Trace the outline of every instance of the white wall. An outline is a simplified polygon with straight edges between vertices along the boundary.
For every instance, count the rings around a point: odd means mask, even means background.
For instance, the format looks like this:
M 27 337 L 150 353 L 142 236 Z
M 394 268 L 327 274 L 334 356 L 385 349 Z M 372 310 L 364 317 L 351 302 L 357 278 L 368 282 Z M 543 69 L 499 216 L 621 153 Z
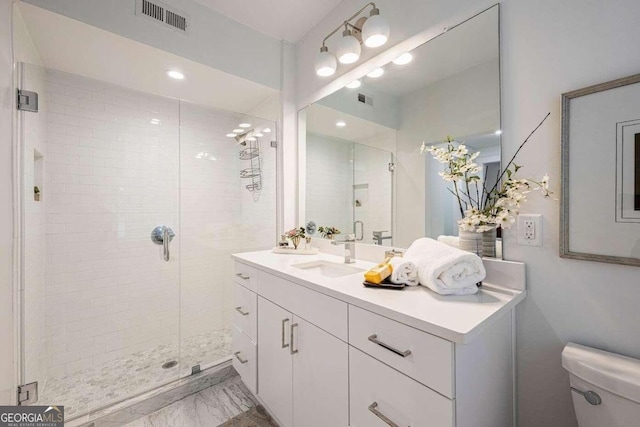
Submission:
M 401 98 L 397 139 L 397 184 L 398 212 L 396 245 L 407 247 L 415 239 L 424 236 L 436 237 L 446 231 L 441 227 L 444 212 L 450 212 L 449 208 L 443 209 L 446 202 L 439 195 L 434 197 L 430 193 L 439 189 L 442 181 L 435 171 L 426 170 L 426 165 L 436 165 L 440 168 L 440 163 L 426 162 L 425 158 L 428 154 L 420 155 L 420 147 L 423 141 L 427 143 L 446 140 L 447 135 L 457 137 L 488 132 L 498 129 L 500 125 L 499 96 L 499 64 L 497 60 L 484 63 L 437 82 Z M 445 191 L 444 195 L 449 203 L 449 193 Z M 435 185 L 424 185 L 435 179 Z M 435 204 L 435 210 L 425 208 Z
M 522 141 L 549 110 L 553 115 L 521 153 L 520 162 L 529 176 L 549 172 L 554 180 L 554 189 L 559 193 L 560 159 L 560 94 L 567 91 L 636 73 L 640 70 L 640 52 L 635 43 L 640 37 L 640 28 L 637 24 L 640 5 L 636 0 L 619 0 L 610 2 L 505 0 L 502 4 L 501 33 L 502 64 L 503 158 L 510 158 Z M 544 244 L 542 248 L 516 246 L 513 234 L 507 233 L 505 239 L 506 259 L 527 262 L 528 297 L 518 309 L 517 353 L 519 418 L 521 427 L 567 427 L 576 426 L 568 385 L 568 377 L 561 367 L 560 353 L 566 341 L 573 341 L 640 358 L 640 343 L 637 326 L 640 322 L 640 272 L 638 268 L 560 259 L 558 255 L 558 202 L 532 198 L 522 211 L 544 214 Z M 438 28 L 492 5 L 492 1 L 407 0 L 400 6 L 391 0 L 375 2 L 391 24 L 391 45 L 422 30 Z M 298 44 L 298 87 L 300 100 L 322 88 L 329 80 L 317 78 L 313 70 L 313 58 L 325 33 L 361 4 L 354 0 L 343 2 Z
M 188 34 L 182 34 L 170 28 L 165 28 L 152 20 L 135 15 L 136 0 L 114 1 L 92 0 L 24 0 L 29 3 L 143 43 L 147 44 L 229 73 L 276 89 L 280 89 L 280 41 L 272 38 L 228 18 L 192 0 L 164 0 L 164 3 L 176 8 L 189 16 L 190 22 Z
M 13 257 L 13 195 L 12 186 L 13 182 L 12 173 L 12 121 L 15 96 L 13 90 L 12 16 L 12 2 L 8 0 L 0 0 L 0 231 L 0 294 L 0 341 L 4 343 L 0 347 L 0 404 L 11 404 L 14 400 L 15 393 L 14 386 L 14 336 L 13 332 L 14 324 L 13 302 L 14 302 L 12 265 Z

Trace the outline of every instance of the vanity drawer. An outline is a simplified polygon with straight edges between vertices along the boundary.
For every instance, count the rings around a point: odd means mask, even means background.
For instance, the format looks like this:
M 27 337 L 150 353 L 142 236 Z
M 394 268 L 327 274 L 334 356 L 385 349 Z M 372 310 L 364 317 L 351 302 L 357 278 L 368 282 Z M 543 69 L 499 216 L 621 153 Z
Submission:
M 397 371 L 354 348 L 350 346 L 349 351 L 350 360 L 349 364 L 350 380 L 350 427 L 387 427 L 394 424 L 384 421 L 384 417 L 399 426 L 423 427 L 454 427 L 454 402 Z
M 257 294 L 246 288 L 238 284 L 234 284 L 234 300 L 233 322 L 234 326 L 247 335 L 254 343 L 258 341 L 256 339 L 257 319 Z
M 234 326 L 233 328 L 232 361 L 233 366 L 241 377 L 243 382 L 252 393 L 257 394 L 257 347 L 244 333 Z
M 257 288 L 258 270 L 252 267 L 242 263 L 236 261 L 234 264 L 234 281 L 239 284 L 257 293 Z
M 348 305 L 344 302 L 307 288 L 303 286 L 264 272 L 259 271 L 259 280 L 258 294 L 340 339 L 347 342 L 348 332 Z
M 357 307 L 349 305 L 349 343 L 363 351 L 425 385 L 450 398 L 454 398 L 454 348 L 451 342 L 395 321 Z

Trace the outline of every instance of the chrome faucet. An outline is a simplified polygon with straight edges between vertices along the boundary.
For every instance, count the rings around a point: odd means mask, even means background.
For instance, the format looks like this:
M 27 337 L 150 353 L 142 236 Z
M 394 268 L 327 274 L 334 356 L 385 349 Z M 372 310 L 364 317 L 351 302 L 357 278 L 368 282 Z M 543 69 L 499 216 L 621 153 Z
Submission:
M 382 235 L 388 231 L 385 230 L 383 231 L 373 231 L 373 240 L 375 240 L 377 245 L 382 245 L 383 241 L 383 240 L 392 239 L 392 235 L 384 236 Z
M 339 240 L 332 240 L 331 245 L 340 245 L 344 244 L 345 248 L 345 256 L 344 263 L 355 263 L 355 234 L 347 234 Z

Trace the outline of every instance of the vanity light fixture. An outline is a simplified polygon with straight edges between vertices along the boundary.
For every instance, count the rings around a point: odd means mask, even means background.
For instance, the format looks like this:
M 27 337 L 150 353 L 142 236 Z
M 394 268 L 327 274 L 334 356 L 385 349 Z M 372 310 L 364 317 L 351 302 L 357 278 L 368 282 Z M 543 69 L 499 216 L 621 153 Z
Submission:
M 361 81 L 359 80 L 354 80 L 346 85 L 347 88 L 352 89 L 359 88 L 361 85 Z
M 346 126 L 346 122 L 342 121 L 338 121 L 337 123 L 336 121 L 336 126 L 342 128 Z
M 384 69 L 382 68 L 376 68 L 367 74 L 368 77 L 372 78 L 376 78 L 381 77 L 384 73 Z
M 178 80 L 182 80 L 186 77 L 185 76 L 182 72 L 175 70 L 168 70 L 167 73 L 168 76 L 174 79 Z
M 247 128 L 251 127 L 251 124 L 247 123 L 242 123 L 238 125 L 241 128 Z
M 409 63 L 412 61 L 413 57 L 410 52 L 406 52 L 401 55 L 392 61 L 394 64 L 399 65 L 404 65 Z
M 361 50 L 361 42 L 370 47 L 378 47 L 384 45 L 388 39 L 390 31 L 389 26 L 385 19 L 380 16 L 380 11 L 373 2 L 370 2 L 344 21 L 323 39 L 320 51 L 316 57 L 315 65 L 315 69 L 318 76 L 332 76 L 336 71 L 338 62 L 345 64 L 351 64 L 356 62 L 360 58 Z M 336 49 L 336 55 L 332 54 L 326 44 L 327 40 L 339 31 L 344 25 L 343 37 L 339 42 Z M 371 10 L 368 17 L 360 15 L 370 6 Z M 355 20 L 355 24 L 351 22 Z

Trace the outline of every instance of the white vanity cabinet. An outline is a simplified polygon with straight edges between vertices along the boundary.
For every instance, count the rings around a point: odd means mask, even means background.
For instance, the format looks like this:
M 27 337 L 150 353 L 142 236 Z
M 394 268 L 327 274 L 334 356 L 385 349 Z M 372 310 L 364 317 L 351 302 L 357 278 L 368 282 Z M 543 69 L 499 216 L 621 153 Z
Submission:
M 343 331 L 346 337 L 347 305 L 331 298 L 270 275 L 258 273 L 258 293 L 265 285 L 270 289 L 264 292 L 273 300 L 258 295 L 257 307 L 258 367 L 257 395 L 283 427 L 309 427 L 348 426 L 348 380 L 348 344 L 305 318 L 314 319 L 322 327 Z M 336 321 L 336 313 L 343 321 Z
M 427 427 L 512 427 L 514 423 L 513 406 L 513 309 L 508 310 L 475 328 L 472 340 L 467 335 L 435 334 L 427 327 L 416 327 L 415 315 L 385 310 L 374 312 L 345 295 L 345 300 L 340 299 L 342 290 L 350 286 L 352 294 L 383 295 L 388 303 L 406 305 L 408 311 L 425 308 L 444 313 L 440 318 L 454 326 L 453 331 L 465 331 L 459 326 L 465 321 L 460 316 L 485 308 L 484 303 L 499 308 L 503 291 L 483 289 L 483 295 L 453 299 L 443 299 L 425 290 L 413 289 L 383 293 L 362 288 L 361 279 L 354 277 L 352 282 L 329 282 L 327 293 L 312 287 L 308 279 L 300 280 L 284 265 L 281 270 L 257 264 L 246 265 L 236 259 L 237 283 L 243 288 L 236 291 L 236 306 L 242 308 L 235 315 L 234 350 L 239 347 L 244 360 L 254 357 L 256 372 L 251 373 L 251 362 L 242 363 L 234 357 L 234 363 L 247 386 L 253 391 L 282 427 Z M 251 320 L 251 314 L 243 315 L 244 309 L 258 314 Z M 265 253 L 255 253 L 261 261 Z M 254 332 L 255 341 L 248 339 Z

